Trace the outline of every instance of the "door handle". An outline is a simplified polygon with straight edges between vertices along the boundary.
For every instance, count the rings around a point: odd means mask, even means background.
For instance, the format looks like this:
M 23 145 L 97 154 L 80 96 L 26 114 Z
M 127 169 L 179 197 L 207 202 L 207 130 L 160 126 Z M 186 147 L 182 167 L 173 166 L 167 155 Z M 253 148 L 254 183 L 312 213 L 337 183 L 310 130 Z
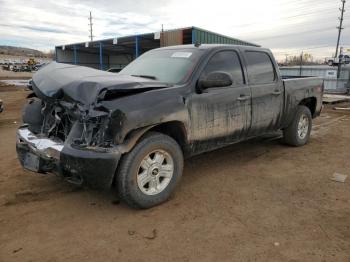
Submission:
M 238 97 L 237 100 L 240 101 L 244 101 L 249 99 L 250 97 L 251 96 L 242 95 Z
M 280 95 L 282 92 L 280 90 L 276 90 L 272 92 L 272 95 Z

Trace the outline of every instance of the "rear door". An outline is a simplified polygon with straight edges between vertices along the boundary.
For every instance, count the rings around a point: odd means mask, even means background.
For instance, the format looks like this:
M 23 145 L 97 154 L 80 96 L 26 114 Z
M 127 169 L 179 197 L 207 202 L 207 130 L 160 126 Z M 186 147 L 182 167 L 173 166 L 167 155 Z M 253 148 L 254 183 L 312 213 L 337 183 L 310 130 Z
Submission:
M 201 93 L 193 93 L 190 98 L 189 111 L 190 115 L 191 135 L 191 140 L 200 142 L 204 149 L 198 151 L 206 151 L 215 147 L 219 147 L 223 144 L 239 140 L 246 136 L 251 124 L 251 94 L 249 86 L 246 83 L 245 76 L 242 69 L 242 65 L 240 56 L 238 52 L 234 50 L 225 50 L 214 53 L 210 58 L 200 76 L 200 79 L 215 71 L 222 71 L 230 74 L 233 80 L 233 85 L 226 87 L 216 87 L 207 89 Z
M 270 54 L 264 51 L 252 51 L 248 50 L 244 52 L 247 68 L 248 80 L 252 95 L 252 123 L 250 133 L 249 131 L 249 136 L 254 136 L 273 131 L 279 129 L 281 123 L 283 108 L 283 83 L 279 79 L 275 64 L 271 61 L 274 61 Z

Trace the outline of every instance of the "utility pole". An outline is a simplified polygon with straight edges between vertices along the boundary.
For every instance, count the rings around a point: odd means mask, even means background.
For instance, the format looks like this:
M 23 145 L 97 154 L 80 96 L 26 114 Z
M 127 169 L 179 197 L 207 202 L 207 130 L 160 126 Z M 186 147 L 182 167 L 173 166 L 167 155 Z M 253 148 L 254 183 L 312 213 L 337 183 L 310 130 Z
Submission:
M 303 58 L 304 54 L 303 56 L 303 50 L 300 57 L 300 63 L 299 74 L 300 78 L 302 76 L 302 72 Z
M 93 30 L 92 25 L 93 27 L 92 18 L 92 14 L 90 10 L 90 15 L 88 19 L 89 19 L 89 24 L 90 28 L 89 33 L 90 31 L 90 40 L 92 43 L 93 39 Z
M 343 23 L 343 19 L 345 10 L 345 4 L 346 0 L 341 0 L 342 2 L 342 8 L 338 10 L 340 10 L 341 11 L 341 15 L 339 19 L 338 17 L 340 23 L 339 24 L 338 28 L 337 26 L 338 31 L 338 35 L 336 49 L 335 58 L 339 57 L 338 56 L 338 52 L 340 40 L 341 32 L 344 28 L 342 27 Z
M 343 19 L 345 10 L 345 4 L 346 0 L 341 0 L 342 2 L 342 8 L 338 10 L 342 11 L 341 12 L 341 15 L 339 19 L 339 26 L 337 27 L 338 31 L 338 35 L 337 42 L 335 58 L 338 58 L 338 51 L 340 42 L 341 32 L 344 28 L 342 27 L 343 23 Z M 337 78 L 338 80 L 340 77 L 341 69 L 341 65 L 343 61 L 342 60 L 344 59 L 340 58 L 338 60 Z
M 161 27 L 160 40 L 160 44 L 162 48 L 164 45 L 164 28 L 162 23 Z
M 288 58 L 289 54 L 285 54 L 285 63 L 287 66 L 288 62 Z

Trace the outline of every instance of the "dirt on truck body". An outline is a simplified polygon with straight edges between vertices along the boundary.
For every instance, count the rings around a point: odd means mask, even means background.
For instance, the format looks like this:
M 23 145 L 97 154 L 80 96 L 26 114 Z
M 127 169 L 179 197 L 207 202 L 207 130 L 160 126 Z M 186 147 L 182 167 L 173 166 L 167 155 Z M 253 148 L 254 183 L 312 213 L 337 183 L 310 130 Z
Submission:
M 104 72 L 89 68 L 55 63 L 49 64 L 34 75 L 32 83 L 33 92 L 25 109 L 23 119 L 24 124 L 17 132 L 17 151 L 21 164 L 30 171 L 60 174 L 72 183 L 89 185 L 98 188 L 116 187 L 122 200 L 134 207 L 145 208 L 158 204 L 169 198 L 182 174 L 183 158 L 225 146 L 278 130 L 283 130 L 285 141 L 289 145 L 300 146 L 306 144 L 309 138 L 313 119 L 320 114 L 322 105 L 323 81 L 318 78 L 282 79 L 275 61 L 269 49 L 228 45 L 202 45 L 169 47 L 149 51 L 130 64 L 118 74 Z

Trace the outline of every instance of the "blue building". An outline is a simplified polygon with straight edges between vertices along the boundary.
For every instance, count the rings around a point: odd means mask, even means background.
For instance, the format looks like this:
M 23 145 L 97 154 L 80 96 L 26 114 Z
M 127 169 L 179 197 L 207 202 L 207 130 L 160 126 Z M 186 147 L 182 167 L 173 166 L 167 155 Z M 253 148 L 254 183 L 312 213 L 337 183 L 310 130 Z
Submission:
M 199 44 L 228 44 L 243 45 L 258 46 L 258 45 L 245 41 L 219 34 L 195 27 L 190 27 L 151 33 L 129 36 L 99 40 L 91 42 L 86 42 L 63 45 L 55 47 L 55 58 L 57 62 L 74 64 L 92 67 L 97 69 L 106 70 L 110 68 L 122 68 L 143 53 L 155 48 L 166 46 L 201 43 Z

